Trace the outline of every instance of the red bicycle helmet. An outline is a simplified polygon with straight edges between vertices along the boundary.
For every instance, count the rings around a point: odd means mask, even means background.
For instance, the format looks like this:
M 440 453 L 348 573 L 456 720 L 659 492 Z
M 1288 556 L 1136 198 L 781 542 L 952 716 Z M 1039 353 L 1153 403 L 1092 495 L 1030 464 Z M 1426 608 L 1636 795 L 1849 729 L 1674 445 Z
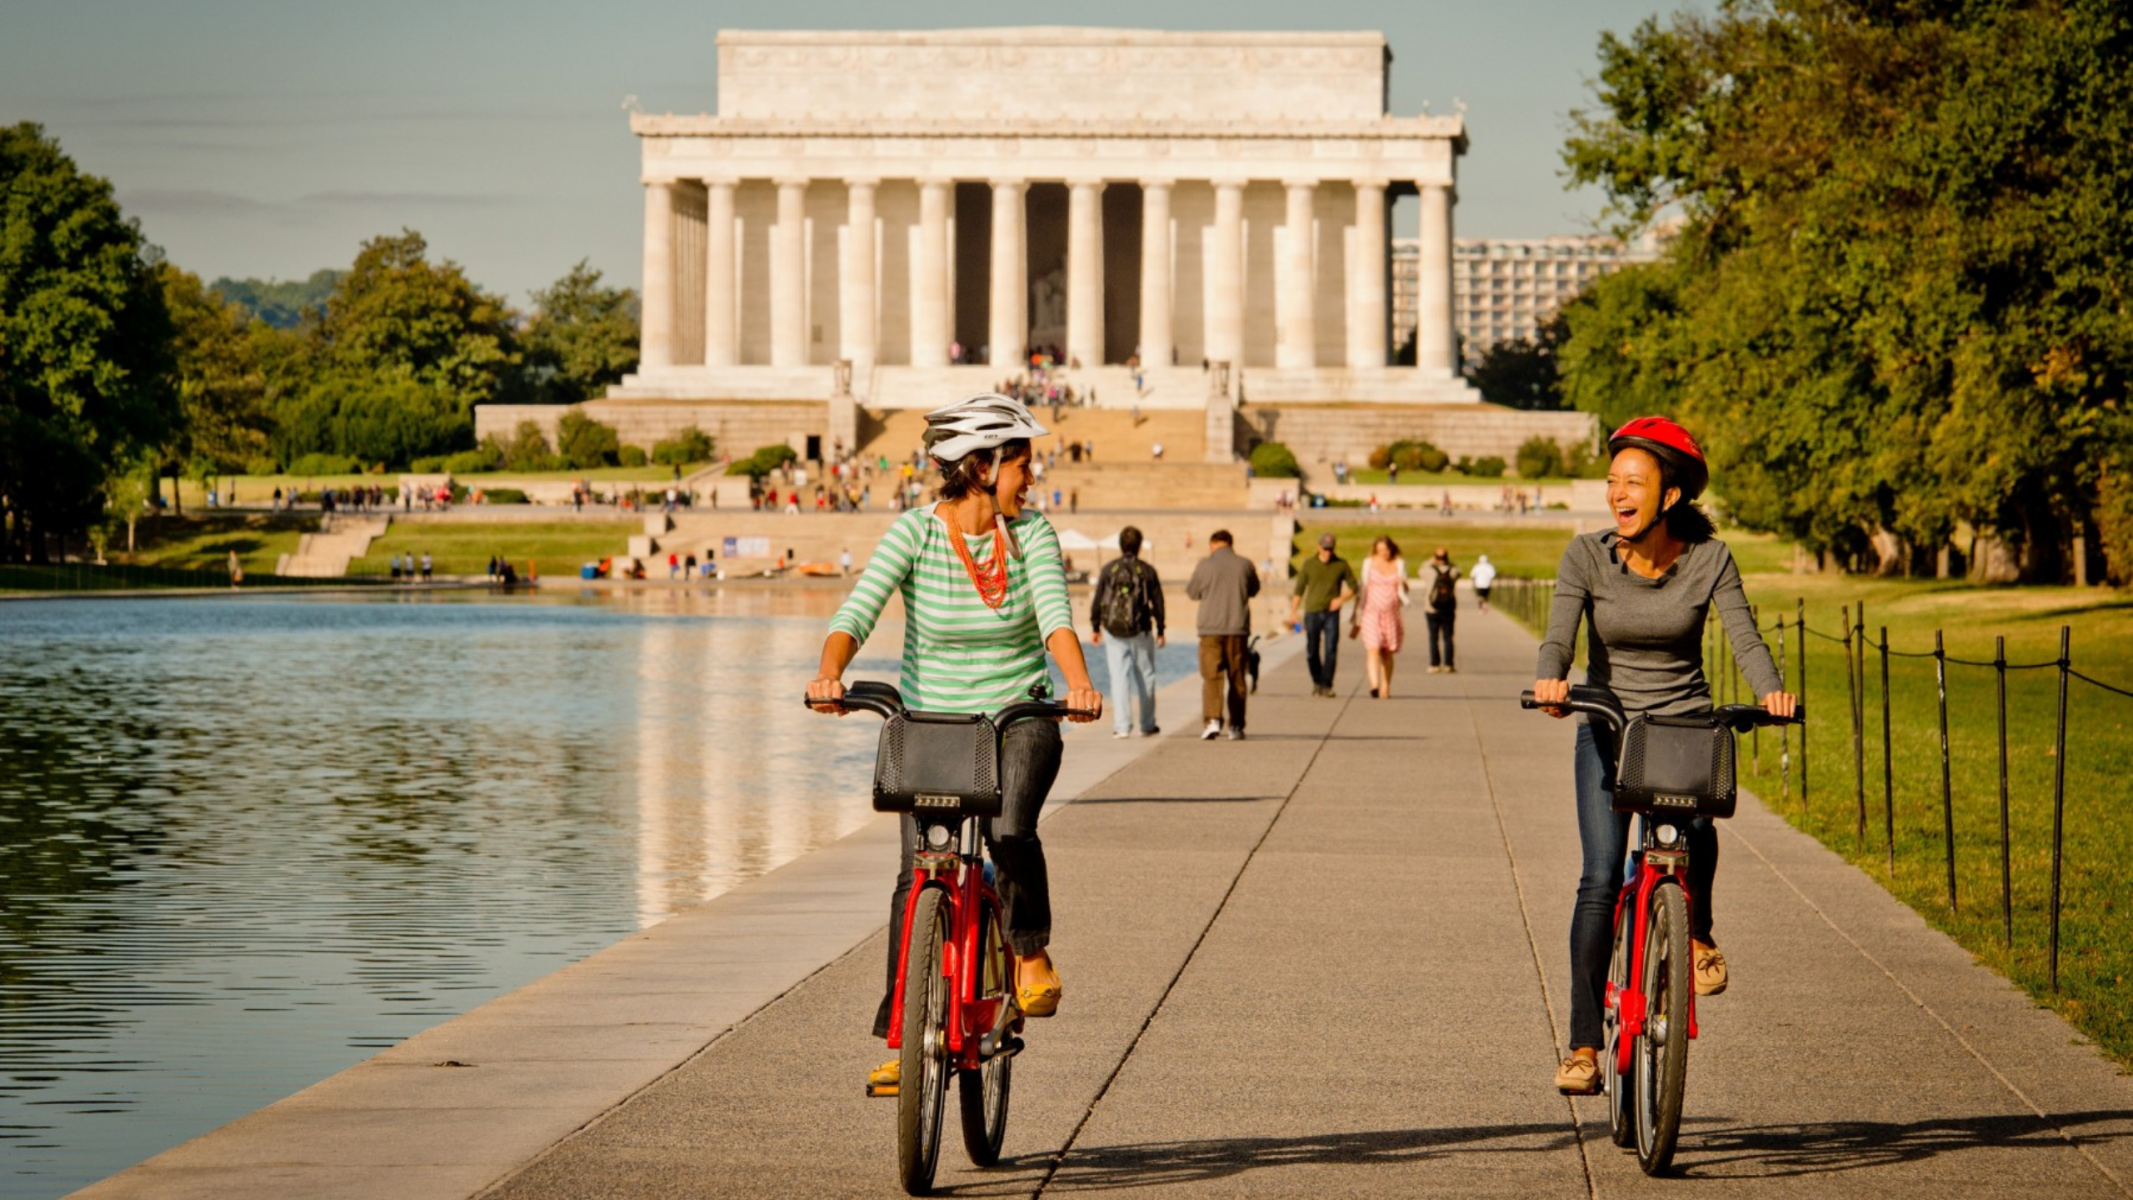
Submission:
M 1709 477 L 1708 466 L 1701 448 L 1683 426 L 1666 417 L 1648 416 L 1630 420 L 1609 438 L 1608 447 L 1611 455 L 1631 446 L 1647 450 L 1678 471 L 1682 504 L 1694 500 L 1707 486 Z

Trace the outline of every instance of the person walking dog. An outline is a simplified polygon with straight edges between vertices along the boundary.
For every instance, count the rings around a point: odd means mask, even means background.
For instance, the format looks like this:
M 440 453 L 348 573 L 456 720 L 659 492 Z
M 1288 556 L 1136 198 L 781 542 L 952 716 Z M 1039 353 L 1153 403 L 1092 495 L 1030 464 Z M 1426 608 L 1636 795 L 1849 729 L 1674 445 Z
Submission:
M 1155 651 L 1166 643 L 1166 622 L 1163 590 L 1156 570 L 1139 557 L 1144 535 L 1135 526 L 1128 526 L 1119 533 L 1120 556 L 1104 566 L 1093 590 L 1091 609 L 1092 641 L 1105 649 L 1115 707 L 1114 738 L 1125 738 L 1131 735 L 1133 711 L 1138 700 L 1140 730 L 1144 737 L 1160 734 L 1155 715 Z
M 1199 662 L 1203 683 L 1203 741 L 1224 734 L 1224 696 L 1227 692 L 1227 736 L 1231 741 L 1244 739 L 1247 690 L 1247 651 L 1250 632 L 1250 600 L 1261 591 L 1257 569 L 1247 559 L 1235 553 L 1231 533 L 1219 529 L 1209 536 L 1209 555 L 1198 564 L 1187 586 L 1188 596 L 1200 602 L 1197 629 L 1200 639 Z

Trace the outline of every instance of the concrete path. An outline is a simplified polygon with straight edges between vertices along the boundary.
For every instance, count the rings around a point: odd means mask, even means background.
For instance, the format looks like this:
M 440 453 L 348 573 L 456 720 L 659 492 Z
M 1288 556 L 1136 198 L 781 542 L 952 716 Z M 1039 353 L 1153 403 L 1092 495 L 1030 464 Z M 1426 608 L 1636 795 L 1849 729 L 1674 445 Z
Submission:
M 1068 758 L 1084 778 L 1120 766 L 1046 820 L 1066 999 L 1058 1018 L 1033 1024 L 1017 1072 L 1005 1163 L 970 1170 L 951 1129 L 942 1150 L 942 1189 L 982 1196 L 1134 1190 L 1197 1194 L 1579 1197 L 1653 1194 L 2133 1197 L 2133 1080 L 1841 860 L 1751 803 L 1724 830 L 1716 929 L 1734 967 L 1734 988 L 1702 1006 L 1703 1036 L 1693 1049 L 1679 1179 L 1648 1180 L 1607 1140 L 1601 1101 L 1557 1097 L 1549 1082 L 1563 1040 L 1567 926 L 1578 861 L 1569 776 L 1571 727 L 1515 708 L 1533 661 L 1532 640 L 1502 617 L 1463 613 L 1461 674 L 1428 676 L 1419 644 L 1405 656 L 1398 699 L 1360 694 L 1358 648 L 1344 643 L 1344 698 L 1312 699 L 1300 661 L 1270 668 L 1243 744 L 1170 736 L 1156 745 L 1078 739 Z M 360 1066 L 379 1088 L 361 1153 L 350 1156 L 286 1123 L 243 1146 L 213 1134 L 90 1190 L 93 1195 L 278 1194 L 545 1197 L 881 1196 L 894 1194 L 893 1103 L 862 1098 L 861 1073 L 886 1055 L 865 1033 L 883 978 L 879 863 L 893 844 L 875 827 L 824 852 Z M 509 1077 L 518 1099 L 433 1120 L 391 1088 L 401 1078 Z M 505 1034 L 516 1003 L 547 1024 L 546 1058 Z M 1186 735 L 1182 701 L 1174 688 L 1164 718 Z

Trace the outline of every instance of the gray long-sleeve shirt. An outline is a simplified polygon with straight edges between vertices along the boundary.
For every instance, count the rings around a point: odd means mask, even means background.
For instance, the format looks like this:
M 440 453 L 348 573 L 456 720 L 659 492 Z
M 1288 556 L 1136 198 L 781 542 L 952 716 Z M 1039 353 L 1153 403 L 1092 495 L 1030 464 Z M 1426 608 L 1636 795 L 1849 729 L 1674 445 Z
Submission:
M 1200 602 L 1196 631 L 1201 636 L 1234 636 L 1250 634 L 1250 599 L 1260 592 L 1260 583 L 1256 568 L 1227 545 L 1220 545 L 1197 566 L 1188 582 L 1187 595 Z
M 1567 679 L 1581 619 L 1590 611 L 1587 683 L 1611 689 L 1629 712 L 1670 715 L 1708 711 L 1712 700 L 1703 657 L 1705 615 L 1714 603 L 1737 662 L 1757 698 L 1782 689 L 1779 672 L 1752 619 L 1737 567 L 1723 542 L 1713 539 L 1690 544 L 1658 579 L 1647 579 L 1630 571 L 1617 552 L 1614 531 L 1577 536 L 1564 553 L 1546 635 L 1540 648 L 1536 679 Z

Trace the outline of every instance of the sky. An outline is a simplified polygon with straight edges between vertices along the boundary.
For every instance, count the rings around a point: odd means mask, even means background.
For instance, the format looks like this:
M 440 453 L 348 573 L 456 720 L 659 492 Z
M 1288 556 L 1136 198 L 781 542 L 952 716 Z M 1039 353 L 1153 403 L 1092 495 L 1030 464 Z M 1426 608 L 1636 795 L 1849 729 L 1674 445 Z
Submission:
M 202 275 L 293 279 L 349 263 L 364 238 L 411 227 L 483 286 L 519 305 L 581 259 L 632 288 L 640 275 L 642 196 L 626 105 L 633 96 L 646 112 L 716 111 L 716 33 L 721 29 L 908 29 L 1065 24 L 1120 28 L 1382 31 L 1392 48 L 1390 107 L 1395 116 L 1466 108 L 1469 136 L 1455 221 L 1458 236 L 1530 237 L 1590 230 L 1601 211 L 1597 193 L 1564 191 L 1559 152 L 1573 109 L 1592 106 L 1600 32 L 1629 33 L 1642 18 L 1674 12 L 1683 0 L 1459 0 L 1179 3 L 1162 0 L 1085 0 L 1071 5 L 957 0 L 694 0 L 515 0 L 0 0 L 0 123 L 39 122 L 85 170 L 111 180 L 122 205 L 174 262 Z M 1413 201 L 1394 214 L 1411 231 Z

